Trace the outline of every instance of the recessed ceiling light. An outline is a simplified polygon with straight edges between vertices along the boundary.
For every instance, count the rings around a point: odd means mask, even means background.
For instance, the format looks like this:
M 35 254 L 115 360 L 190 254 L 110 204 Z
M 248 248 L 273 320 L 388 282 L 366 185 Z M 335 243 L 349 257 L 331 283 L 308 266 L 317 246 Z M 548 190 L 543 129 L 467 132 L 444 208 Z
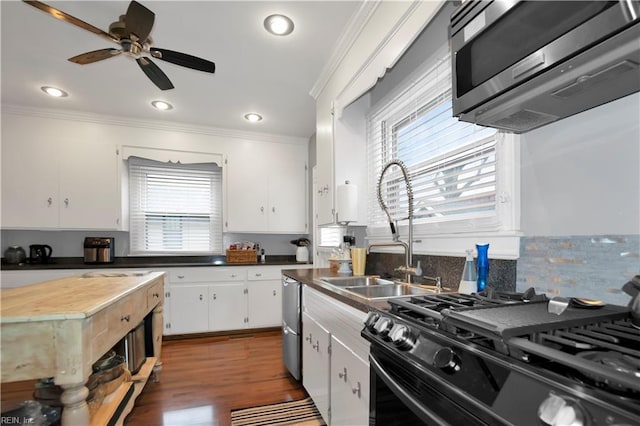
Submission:
M 170 110 L 174 107 L 172 105 L 166 102 L 158 100 L 156 100 L 151 102 L 151 105 L 155 108 L 162 111 Z
M 41 87 L 42 92 L 43 91 L 47 94 L 53 97 L 67 97 L 68 95 L 66 92 L 60 89 L 54 87 L 48 86 L 45 86 Z
M 262 120 L 263 118 L 262 116 L 256 113 L 247 113 L 249 114 L 245 114 L 244 117 L 247 121 L 252 122 L 257 122 Z
M 273 14 L 264 19 L 264 26 L 266 30 L 270 33 L 275 35 L 284 36 L 289 34 L 293 31 L 294 27 L 294 23 L 289 17 L 282 15 L 277 14 Z

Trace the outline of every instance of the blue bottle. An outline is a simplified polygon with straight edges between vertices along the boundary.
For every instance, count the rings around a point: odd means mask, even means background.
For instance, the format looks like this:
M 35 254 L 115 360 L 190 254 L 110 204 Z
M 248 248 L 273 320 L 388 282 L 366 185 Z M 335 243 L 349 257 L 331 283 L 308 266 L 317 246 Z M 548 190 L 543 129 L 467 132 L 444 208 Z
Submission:
M 489 271 L 489 265 L 488 252 L 489 244 L 480 245 L 476 244 L 477 254 L 478 252 L 477 263 L 477 291 L 480 292 L 484 291 L 487 283 Z

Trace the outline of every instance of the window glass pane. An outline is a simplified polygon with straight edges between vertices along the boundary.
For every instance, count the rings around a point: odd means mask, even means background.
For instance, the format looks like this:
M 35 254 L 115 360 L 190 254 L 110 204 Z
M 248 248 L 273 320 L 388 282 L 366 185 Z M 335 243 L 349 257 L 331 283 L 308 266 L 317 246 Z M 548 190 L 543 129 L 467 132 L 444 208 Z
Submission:
M 163 163 L 130 156 L 129 161 L 130 195 L 130 236 L 132 253 L 222 253 L 222 169 L 213 163 L 186 165 L 170 163 Z
M 408 218 L 409 203 L 402 174 L 398 167 L 389 168 L 382 181 L 378 181 L 379 174 L 389 160 L 401 160 L 408 169 L 414 201 L 414 224 L 483 217 L 496 213 L 496 169 L 497 165 L 496 130 L 459 121 L 452 114 L 451 89 L 451 75 L 447 55 L 398 96 L 368 116 L 368 136 L 369 168 L 379 185 L 382 197 L 394 220 L 402 220 Z M 378 206 L 377 198 L 373 195 L 369 201 L 370 205 L 369 226 L 387 225 L 388 219 Z M 370 181 L 370 189 L 374 195 L 377 191 Z

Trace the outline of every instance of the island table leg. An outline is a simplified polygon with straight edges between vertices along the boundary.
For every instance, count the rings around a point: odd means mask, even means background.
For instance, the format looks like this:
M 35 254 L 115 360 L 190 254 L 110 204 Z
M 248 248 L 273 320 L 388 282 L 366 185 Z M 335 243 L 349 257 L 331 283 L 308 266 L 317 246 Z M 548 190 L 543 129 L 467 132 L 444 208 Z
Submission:
M 88 426 L 90 423 L 90 415 L 88 406 L 85 399 L 89 396 L 89 391 L 84 382 L 79 384 L 60 385 L 64 390 L 60 398 L 63 406 L 61 421 L 62 426 Z

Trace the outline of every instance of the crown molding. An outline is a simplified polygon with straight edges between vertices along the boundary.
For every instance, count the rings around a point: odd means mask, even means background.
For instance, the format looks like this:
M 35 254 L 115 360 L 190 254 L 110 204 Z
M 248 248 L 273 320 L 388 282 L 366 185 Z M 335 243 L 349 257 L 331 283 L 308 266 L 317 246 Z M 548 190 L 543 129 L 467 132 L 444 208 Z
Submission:
M 154 130 L 178 132 L 220 137 L 225 138 L 248 140 L 275 143 L 298 144 L 306 145 L 309 141 L 305 138 L 265 133 L 244 131 L 204 126 L 199 126 L 181 123 L 164 121 L 135 119 L 134 118 L 95 114 L 72 110 L 46 109 L 13 105 L 2 105 L 2 115 L 8 114 L 62 120 L 138 128 Z
M 324 66 L 318 78 L 309 93 L 313 97 L 315 101 L 326 85 L 338 68 L 340 64 L 356 40 L 362 32 L 370 18 L 381 3 L 381 0 L 373 1 L 364 0 L 361 4 L 359 8 L 350 19 L 341 35 L 336 43 L 328 62 Z

